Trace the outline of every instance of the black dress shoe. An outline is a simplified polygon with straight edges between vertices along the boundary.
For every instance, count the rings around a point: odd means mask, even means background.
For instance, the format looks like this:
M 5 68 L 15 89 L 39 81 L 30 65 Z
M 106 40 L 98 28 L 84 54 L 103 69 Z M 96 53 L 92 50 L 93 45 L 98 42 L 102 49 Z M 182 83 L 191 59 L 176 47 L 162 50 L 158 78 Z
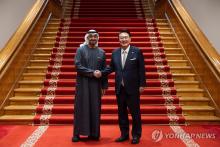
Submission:
M 88 136 L 88 139 L 96 141 L 99 141 L 99 137 L 92 136 Z
M 72 137 L 72 142 L 79 142 L 80 138 L 79 136 L 76 136 Z
M 131 144 L 138 144 L 140 142 L 140 138 L 138 137 L 133 137 L 132 142 L 131 140 Z
M 117 142 L 122 142 L 128 140 L 129 140 L 129 136 L 122 136 L 118 138 L 114 141 Z

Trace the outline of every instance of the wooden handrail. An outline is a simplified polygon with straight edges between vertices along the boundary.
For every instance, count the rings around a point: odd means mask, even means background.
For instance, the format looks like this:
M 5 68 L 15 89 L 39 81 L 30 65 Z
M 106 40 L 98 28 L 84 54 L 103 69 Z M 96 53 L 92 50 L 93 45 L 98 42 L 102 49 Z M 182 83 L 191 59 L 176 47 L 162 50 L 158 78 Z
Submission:
M 199 46 L 201 50 L 202 51 L 206 58 L 212 66 L 219 78 L 220 78 L 220 56 L 204 34 L 200 29 L 196 23 L 195 22 L 182 5 L 180 1 L 178 0 L 169 0 L 169 3 L 172 5 L 179 17 L 181 19 L 185 26 L 191 34 L 192 36 Z
M 56 2 L 53 0 L 37 0 L 29 12 L 26 17 L 17 30 L 6 44 L 0 53 L 0 94 L 1 92 L 0 99 L 0 110 L 10 101 L 8 99 L 14 95 L 14 89 L 17 85 L 17 81 L 21 78 L 21 76 L 25 69 L 26 64 L 27 65 L 32 53 L 34 52 L 37 45 L 48 23 L 52 16 L 57 18 L 61 18 L 62 12 L 61 4 Z M 4 111 L 0 111 L 0 116 L 1 114 Z
M 0 53 L 0 73 L 2 72 L 6 65 L 9 61 L 12 56 L 15 52 L 16 50 L 23 40 L 23 39 L 25 36 L 30 30 L 35 23 L 35 20 L 40 13 L 41 15 L 41 11 L 43 11 L 49 1 L 50 0 L 37 0 L 32 8 L 26 17 L 17 30 L 9 40 L 4 47 Z
M 216 108 L 216 115 L 220 115 L 220 103 L 219 99 L 220 79 L 220 57 L 216 50 L 209 41 L 185 9 L 179 0 L 157 0 L 155 7 L 155 16 L 158 18 L 168 19 L 168 21 L 174 31 L 180 46 L 183 50 L 183 52 L 189 60 L 189 64 L 191 65 L 193 70 L 196 74 L 196 79 L 200 81 L 200 87 L 205 90 L 204 95 L 205 97 L 209 97 L 211 101 L 210 100 L 210 104 Z

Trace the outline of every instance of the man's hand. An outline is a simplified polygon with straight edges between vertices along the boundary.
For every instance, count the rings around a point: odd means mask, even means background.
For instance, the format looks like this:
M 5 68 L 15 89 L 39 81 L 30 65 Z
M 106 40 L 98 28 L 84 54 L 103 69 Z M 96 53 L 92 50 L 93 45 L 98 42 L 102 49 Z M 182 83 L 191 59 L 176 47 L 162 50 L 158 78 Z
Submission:
M 102 96 L 105 95 L 106 89 L 101 89 L 101 92 Z
M 144 90 L 144 87 L 139 87 L 139 91 L 141 94 Z
M 100 78 L 102 75 L 101 71 L 97 70 L 95 70 L 93 74 L 96 78 Z

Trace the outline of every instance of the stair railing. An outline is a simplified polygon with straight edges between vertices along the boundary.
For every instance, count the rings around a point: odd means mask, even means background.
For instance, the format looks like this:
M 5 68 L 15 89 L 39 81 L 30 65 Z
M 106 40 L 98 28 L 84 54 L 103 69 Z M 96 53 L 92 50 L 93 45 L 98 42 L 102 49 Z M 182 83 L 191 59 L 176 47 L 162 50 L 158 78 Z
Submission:
M 168 19 L 172 27 L 175 32 L 177 38 L 180 42 L 183 49 L 187 57 L 189 58 L 192 65 L 198 75 L 200 80 L 208 91 L 206 96 L 210 97 L 212 101 L 212 105 L 216 106 L 216 114 L 220 116 L 220 91 L 219 93 L 220 87 L 220 57 L 216 50 L 208 40 L 204 34 L 185 9 L 179 0 L 156 0 L 154 14 L 156 18 L 164 18 Z
M 62 13 L 62 9 L 60 4 L 61 3 L 55 0 L 36 0 L 36 1 L 24 20 L 16 31 L 10 39 L 6 44 L 0 53 L 0 110 L 9 102 L 8 98 L 13 96 L 13 91 L 16 87 L 19 80 L 27 64 L 30 59 L 31 54 L 33 53 L 36 46 L 50 18 L 53 16 L 60 18 Z M 0 111 L 0 116 L 2 112 L 4 112 Z

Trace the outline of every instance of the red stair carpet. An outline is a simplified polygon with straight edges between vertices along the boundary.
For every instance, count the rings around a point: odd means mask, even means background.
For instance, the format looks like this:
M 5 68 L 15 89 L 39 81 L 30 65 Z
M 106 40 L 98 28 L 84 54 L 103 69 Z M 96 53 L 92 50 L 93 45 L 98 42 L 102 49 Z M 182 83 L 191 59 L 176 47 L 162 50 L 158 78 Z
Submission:
M 0 147 L 25 147 L 29 146 L 42 147 L 49 147 L 47 146 L 59 147 L 63 146 L 64 147 L 89 147 L 93 146 L 104 147 L 131 147 L 135 145 L 130 144 L 130 141 L 126 141 L 122 143 L 118 143 L 114 142 L 114 139 L 119 136 L 120 133 L 117 125 L 101 125 L 101 136 L 100 141 L 93 141 L 83 138 L 81 142 L 75 143 L 71 143 L 72 129 L 72 125 L 58 126 L 9 126 L 3 125 L 5 126 L 0 126 Z M 178 126 L 159 126 L 143 125 L 143 132 L 141 142 L 134 146 L 141 147 L 147 147 L 145 146 L 154 147 L 158 146 L 163 147 L 183 147 L 187 146 L 192 147 L 208 147 L 206 146 L 215 147 L 220 147 L 220 126 L 186 126 L 182 126 L 180 130 Z M 188 135 L 192 136 L 188 138 L 183 136 L 189 134 Z
M 94 29 L 98 31 L 100 35 L 99 46 L 106 51 L 107 59 L 108 64 L 110 61 L 111 53 L 115 48 L 119 47 L 118 38 L 118 34 L 119 30 L 126 28 L 130 30 L 132 35 L 132 44 L 140 48 L 144 54 L 147 80 L 147 87 L 141 96 L 141 106 L 142 120 L 144 124 L 184 124 L 185 122 L 181 107 L 179 104 L 179 99 L 176 95 L 176 89 L 170 72 L 170 68 L 167 64 L 167 60 L 158 30 L 156 20 L 152 18 L 145 18 L 144 12 L 143 12 L 141 0 L 110 0 L 74 0 L 71 9 L 66 9 L 65 14 L 70 16 L 60 20 L 60 24 L 52 51 L 47 73 L 44 82 L 44 86 L 41 91 L 41 95 L 39 99 L 39 105 L 36 111 L 37 113 L 34 119 L 34 124 L 72 124 L 73 120 L 75 85 L 76 74 L 74 64 L 74 57 L 77 49 L 82 42 L 84 42 L 84 36 L 87 31 L 91 29 Z M 101 123 L 106 124 L 116 124 L 118 120 L 117 115 L 117 108 L 114 87 L 114 73 L 109 76 L 109 84 L 110 86 L 105 96 L 102 97 L 102 108 Z

